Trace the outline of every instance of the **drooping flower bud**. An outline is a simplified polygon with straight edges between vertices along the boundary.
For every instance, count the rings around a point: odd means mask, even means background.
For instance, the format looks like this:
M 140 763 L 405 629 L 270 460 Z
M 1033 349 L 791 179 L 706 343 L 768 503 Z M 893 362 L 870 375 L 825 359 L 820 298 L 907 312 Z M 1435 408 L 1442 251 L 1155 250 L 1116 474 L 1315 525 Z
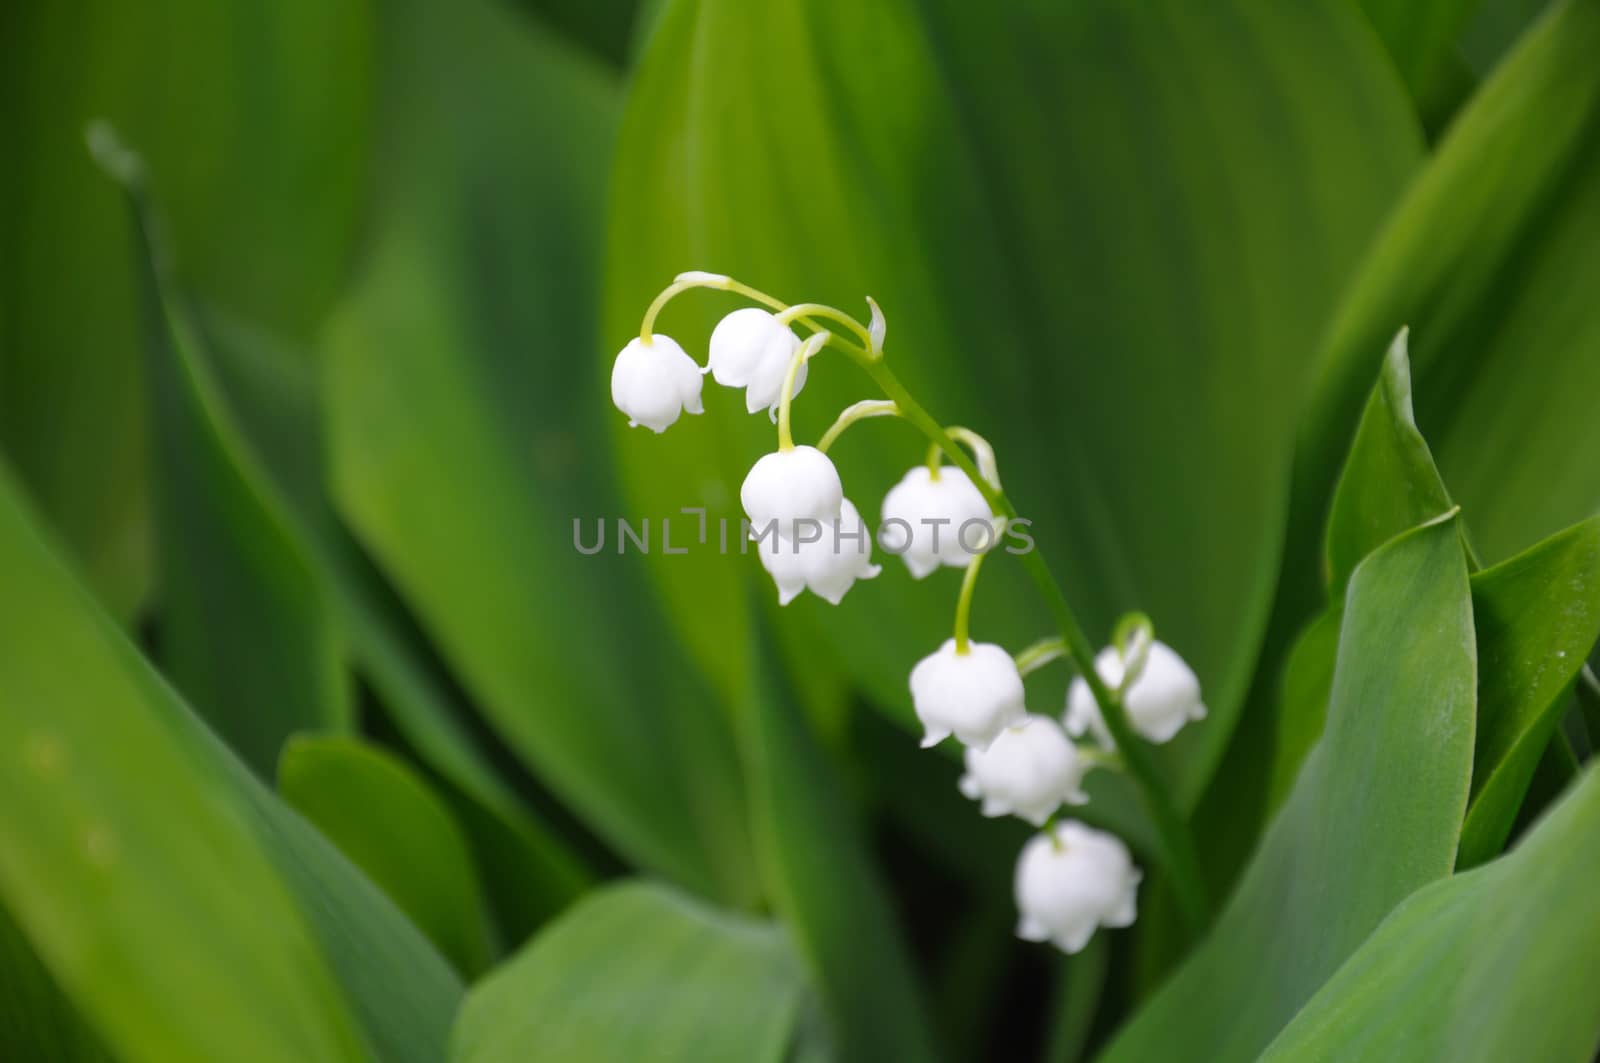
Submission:
M 941 466 L 936 478 L 925 464 L 911 469 L 888 493 L 883 501 L 879 537 L 880 545 L 888 552 L 900 554 L 914 578 L 923 579 L 941 565 L 963 568 L 993 545 L 997 537 L 997 529 L 989 505 L 964 471 L 954 466 Z
M 985 751 L 969 748 L 965 752 L 966 774 L 960 779 L 960 789 L 966 797 L 982 800 L 982 813 L 991 817 L 1014 814 L 1040 827 L 1062 803 L 1081 804 L 1089 800 L 1080 785 L 1089 767 L 1054 718 L 1029 714 L 1002 731 Z
M 1074 821 L 1064 821 L 1049 832 L 1035 836 L 1024 847 L 1016 869 L 1015 896 L 1020 915 L 1017 935 L 1027 941 L 1049 941 L 1068 954 L 1083 949 L 1097 927 L 1117 928 L 1131 925 L 1136 917 L 1136 890 L 1142 874 L 1132 863 L 1127 847 L 1115 836 Z
M 1161 641 L 1149 641 L 1148 648 L 1136 647 L 1131 654 L 1136 664 L 1142 654 L 1143 662 L 1123 696 L 1123 704 L 1133 728 L 1150 742 L 1163 743 L 1171 739 L 1187 721 L 1206 717 L 1198 677 L 1177 653 Z M 1076 738 L 1089 731 L 1108 749 L 1114 744 L 1087 683 L 1079 676 L 1069 687 L 1065 720 L 1066 730 Z M 1095 665 L 1102 680 L 1114 691 L 1122 683 L 1128 663 L 1121 648 L 1109 645 L 1097 655 Z
M 660 434 L 677 421 L 681 413 L 699 414 L 704 411 L 701 400 L 702 370 L 673 339 L 657 332 L 648 343 L 636 337 L 624 347 L 615 360 L 611 380 L 612 397 L 617 408 L 629 417 L 630 426 L 645 426 Z
M 769 526 L 775 525 L 777 534 L 784 539 L 791 539 L 810 525 L 797 522 L 814 522 L 830 528 L 840 515 L 843 501 L 842 484 L 832 460 L 814 447 L 803 445 L 787 450 L 781 450 L 764 455 L 753 466 L 741 486 L 741 500 L 755 535 L 761 536 Z
M 712 331 L 709 347 L 709 368 L 715 380 L 725 386 L 746 389 L 746 406 L 750 413 L 775 407 L 780 400 L 783 382 L 800 343 L 794 332 L 768 311 L 755 307 L 745 307 L 727 314 Z M 792 394 L 799 395 L 805 381 L 808 366 L 803 362 L 797 371 Z
M 856 580 L 876 577 L 882 570 L 871 561 L 871 538 L 856 508 L 848 499 L 843 499 L 840 516 L 835 521 L 802 527 L 793 539 L 785 539 L 775 536 L 762 540 L 759 554 L 763 567 L 773 576 L 778 588 L 780 605 L 786 605 L 806 589 L 837 606 Z
M 972 642 L 965 654 L 957 653 L 955 639 L 949 639 L 934 653 L 920 661 L 911 672 L 910 687 L 915 710 L 926 731 L 921 746 L 930 748 L 953 733 L 966 746 L 986 750 L 1004 729 L 1020 721 L 1025 714 L 1024 684 L 1011 655 L 998 645 Z

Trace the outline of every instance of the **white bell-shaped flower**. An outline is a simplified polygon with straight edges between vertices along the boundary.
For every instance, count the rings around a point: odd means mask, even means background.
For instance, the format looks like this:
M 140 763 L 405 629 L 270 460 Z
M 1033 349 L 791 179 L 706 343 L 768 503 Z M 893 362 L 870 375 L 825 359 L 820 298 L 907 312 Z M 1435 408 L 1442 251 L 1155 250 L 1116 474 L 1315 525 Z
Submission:
M 1136 918 L 1136 890 L 1142 874 L 1133 864 L 1126 846 L 1116 837 L 1072 820 L 1057 824 L 1052 831 L 1033 837 L 1023 849 L 1016 869 L 1015 896 L 1020 915 L 1017 936 L 1030 941 L 1050 941 L 1066 953 L 1076 953 L 1084 947 L 1098 926 L 1112 928 L 1130 926 Z
M 914 578 L 923 579 L 941 565 L 963 568 L 995 543 L 998 531 L 988 503 L 964 471 L 954 466 L 941 466 L 936 476 L 928 466 L 920 465 L 912 469 L 887 493 L 882 506 L 879 541 L 884 550 L 901 555 Z
M 759 538 L 773 525 L 783 539 L 796 538 L 814 523 L 830 528 L 840 515 L 843 501 L 842 484 L 834 464 L 825 454 L 811 446 L 803 445 L 767 454 L 758 460 L 747 475 L 741 487 L 741 499 L 754 535 Z
M 1039 827 L 1064 803 L 1081 804 L 1089 800 L 1080 785 L 1090 766 L 1053 718 L 1028 714 L 1001 732 L 985 751 L 972 748 L 965 750 L 966 773 L 958 783 L 964 796 L 982 801 L 982 814 L 992 817 L 1014 814 Z
M 1200 683 L 1195 673 L 1177 653 L 1161 641 L 1151 641 L 1144 653 L 1143 663 L 1123 697 L 1123 704 L 1133 728 L 1150 742 L 1163 743 L 1169 740 L 1189 721 L 1203 719 L 1207 710 L 1201 699 Z M 1114 744 L 1087 683 L 1079 676 L 1069 687 L 1065 719 L 1066 729 L 1075 738 L 1089 731 L 1108 749 Z M 1127 663 L 1122 648 L 1109 645 L 1097 655 L 1095 665 L 1102 680 L 1115 691 L 1122 683 Z M 1132 655 L 1137 658 L 1141 651 L 1136 648 Z
M 746 389 L 746 406 L 750 413 L 773 408 L 779 403 L 784 379 L 801 342 L 791 329 L 766 310 L 755 307 L 746 307 L 734 311 L 723 318 L 713 330 L 709 345 L 709 368 L 715 380 L 725 386 Z M 792 394 L 798 396 L 804 384 L 808 366 L 803 362 L 797 371 Z
M 762 565 L 773 576 L 778 588 L 780 605 L 786 605 L 805 589 L 837 606 L 856 580 L 875 577 L 882 570 L 871 561 L 871 538 L 857 509 L 848 499 L 843 499 L 839 516 L 835 521 L 801 529 L 800 534 L 791 540 L 772 536 L 762 541 L 759 553 Z
M 625 346 L 615 359 L 611 380 L 613 402 L 629 419 L 630 426 L 646 426 L 659 434 L 677 421 L 681 413 L 699 414 L 703 411 L 701 392 L 703 380 L 702 371 L 677 342 L 657 332 L 648 343 L 636 337 Z
M 920 661 L 911 671 L 910 686 L 915 711 L 926 732 L 921 746 L 930 748 L 953 733 L 966 746 L 987 750 L 1002 731 L 1020 721 L 1026 713 L 1022 678 L 1010 654 L 996 644 L 970 642 L 966 654 L 957 653 L 955 639 L 949 639 L 934 653 Z

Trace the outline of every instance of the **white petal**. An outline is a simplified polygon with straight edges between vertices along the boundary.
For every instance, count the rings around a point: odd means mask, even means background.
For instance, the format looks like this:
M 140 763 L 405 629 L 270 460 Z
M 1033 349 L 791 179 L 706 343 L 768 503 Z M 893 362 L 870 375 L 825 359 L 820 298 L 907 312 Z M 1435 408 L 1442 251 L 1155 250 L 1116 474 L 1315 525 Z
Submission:
M 1030 916 L 1024 915 L 1020 920 L 1016 932 L 1017 936 L 1024 940 L 1038 942 L 1049 940 L 1050 932 L 1046 926 Z

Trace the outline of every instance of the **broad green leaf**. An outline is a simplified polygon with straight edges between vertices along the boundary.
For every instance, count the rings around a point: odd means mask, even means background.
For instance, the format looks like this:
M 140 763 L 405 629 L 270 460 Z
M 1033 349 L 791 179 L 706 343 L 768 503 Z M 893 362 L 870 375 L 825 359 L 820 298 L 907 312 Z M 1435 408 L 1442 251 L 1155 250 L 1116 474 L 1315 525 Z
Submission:
M 594 342 L 592 274 L 598 267 L 602 175 L 617 98 L 609 77 L 503 7 L 476 2 L 444 9 L 418 2 L 396 6 L 383 49 L 382 209 L 358 286 L 330 329 L 326 389 L 335 500 L 499 735 L 554 793 L 622 855 L 700 891 L 742 902 L 755 890 L 734 749 L 725 721 L 682 664 L 629 560 L 576 554 L 572 521 L 619 514 L 603 472 L 600 420 L 610 407 L 582 399 Z
M 638 0 L 520 0 L 521 4 L 549 25 L 594 54 L 619 67 L 625 67 L 634 33 L 636 11 L 647 5 Z
M 1107 1054 L 1109 1060 L 1188 1058 L 1224 1061 L 1252 1059 L 1400 901 L 1416 889 L 1451 872 L 1471 775 L 1476 673 L 1469 583 L 1456 520 L 1450 517 L 1408 532 L 1374 553 L 1358 567 L 1349 584 L 1325 731 L 1232 898 L 1201 945 L 1124 1029 Z
M 383 606 L 381 593 L 331 513 L 321 482 L 322 444 L 314 398 L 302 364 L 264 333 L 213 311 L 203 336 L 164 275 L 162 250 L 153 231 L 144 279 L 151 313 L 149 378 L 160 416 L 153 419 L 161 472 L 156 478 L 163 564 L 162 648 L 187 693 L 263 778 L 273 778 L 283 740 L 298 729 L 342 729 L 348 716 L 341 654 L 345 636 L 405 735 L 478 812 L 469 819 L 481 848 L 495 847 L 495 868 L 509 867 L 516 879 L 502 888 L 510 931 L 521 936 L 573 899 L 585 877 L 577 861 L 500 781 L 452 715 L 453 710 Z M 483 958 L 468 950 L 451 953 L 468 970 Z
M 144 187 L 144 163 L 113 141 L 115 134 L 101 124 L 90 133 L 99 153 L 118 156 L 107 172 L 125 185 L 139 263 L 136 278 L 144 317 L 146 389 L 148 393 L 162 661 L 166 673 L 230 746 L 264 779 L 272 778 L 283 743 L 295 731 L 348 730 L 352 715 L 343 667 L 343 653 L 328 587 L 283 514 L 272 484 L 245 441 L 219 409 L 222 400 L 197 333 L 177 295 L 169 272 L 170 250 L 162 243 Z
M 471 854 L 451 811 L 406 763 L 378 747 L 355 739 L 296 737 L 286 746 L 279 768 L 279 789 L 286 801 L 307 819 L 396 903 L 465 976 L 478 974 L 489 961 L 488 926 Z
M 445 1053 L 451 1022 L 462 997 L 463 985 L 448 963 L 389 900 L 328 842 L 227 753 L 219 741 L 191 716 L 183 720 L 210 757 L 223 762 L 274 862 L 313 931 L 361 1026 L 373 1056 L 388 1063 L 433 1063 Z
M 1060 962 L 1060 982 L 1055 997 L 1055 1012 L 1051 1025 L 1044 1058 L 1049 1063 L 1074 1063 L 1083 1058 L 1093 1023 L 1104 991 L 1110 958 L 1107 940 L 1104 935 L 1098 935 L 1079 953 Z
M 1 792 L 0 813 L 24 809 L 24 827 L 6 821 L 0 865 L 0 894 L 56 976 L 118 1055 L 130 1059 L 367 1058 L 423 1063 L 441 1057 L 462 985 L 444 960 L 386 897 L 257 780 L 142 661 L 27 524 L 13 487 L 0 488 L 0 557 L 9 590 L 0 641 L 0 721 L 18 733 L 0 739 L 25 754 L 0 784 L 23 787 L 25 801 Z M 251 1037 L 248 1054 L 230 1044 Z
M 1341 600 L 1352 571 L 1368 554 L 1393 537 L 1448 511 L 1453 504 L 1414 419 L 1406 332 L 1403 328 L 1391 343 L 1359 425 L 1332 501 L 1325 541 L 1331 599 Z
M 1480 0 L 1474 15 L 1462 32 L 1460 46 L 1463 58 L 1479 77 L 1487 76 L 1517 41 L 1528 26 L 1551 5 L 1550 0 Z
M 1423 115 L 1432 127 L 1448 116 L 1450 106 L 1456 99 L 1454 89 L 1458 82 L 1457 39 L 1480 5 L 1480 0 L 1359 0 L 1359 6 L 1380 38 Z
M 1600 182 L 1589 179 L 1600 159 L 1600 6 L 1593 0 L 1567 0 L 1536 24 L 1464 111 L 1384 229 L 1341 306 L 1320 354 L 1320 385 L 1300 437 L 1291 538 L 1301 540 L 1321 514 L 1382 347 L 1401 325 L 1409 325 L 1418 419 L 1452 495 L 1470 515 L 1474 543 L 1488 562 L 1501 560 L 1600 507 L 1600 465 L 1589 459 L 1600 444 L 1600 420 L 1592 417 L 1590 398 L 1600 387 L 1600 305 L 1585 294 L 1598 274 L 1592 250 L 1600 236 Z M 1291 560 L 1289 580 L 1304 580 L 1306 571 Z
M 109 1063 L 112 1059 L 101 1041 L 62 992 L 6 910 L 0 906 L 0 1058 L 11 1060 L 47 1060 L 53 1063 Z
M 616 157 L 604 351 L 594 352 L 586 401 L 604 403 L 603 374 L 661 285 L 684 268 L 726 271 L 788 300 L 819 299 L 864 314 L 863 295 L 875 295 L 888 316 L 887 358 L 937 415 L 988 434 L 998 449 L 1001 474 L 1093 632 L 1103 635 L 1126 608 L 1143 607 L 1203 677 L 1212 718 L 1176 743 L 1189 798 L 1226 743 L 1265 621 L 1282 533 L 1286 455 L 1315 336 L 1357 256 L 1418 160 L 1420 138 L 1405 95 L 1360 16 L 1343 4 L 1011 4 L 684 0 L 668 5 L 637 71 Z M 893 558 L 837 609 L 802 597 L 785 620 L 807 625 L 872 697 L 909 723 L 905 673 L 948 634 L 956 581 L 948 571 L 915 584 Z M 634 512 L 662 516 L 694 503 L 736 521 L 739 478 L 775 440 L 765 417 L 747 417 L 739 398 L 708 385 L 706 416 L 686 418 L 660 438 L 611 418 Z M 728 651 L 749 623 L 744 580 L 771 587 L 756 563 L 703 550 L 653 567 L 697 656 L 728 692 L 744 681 Z M 870 521 L 884 492 L 922 456 L 924 443 L 903 423 L 855 428 L 834 450 L 849 495 Z M 1048 619 L 1012 564 L 986 570 L 974 620 L 981 637 L 1019 646 L 1048 631 Z M 813 364 L 795 414 L 798 432 L 813 440 L 842 405 L 870 394 L 868 381 L 830 353 Z M 697 352 L 730 299 L 704 293 L 668 307 L 660 326 Z
M 1452 495 L 1469 517 L 1473 546 L 1486 563 L 1494 563 L 1591 514 L 1600 502 L 1600 465 L 1588 459 L 1600 444 L 1600 420 L 1592 417 L 1588 397 L 1600 390 L 1600 304 L 1586 297 L 1600 225 L 1600 182 L 1583 179 L 1600 164 L 1600 69 L 1591 59 L 1600 47 L 1600 5 L 1593 0 L 1565 0 L 1554 5 L 1457 116 L 1438 148 L 1374 241 L 1320 344 L 1316 385 L 1301 418 L 1282 571 L 1256 688 L 1271 682 L 1294 635 L 1325 603 L 1321 557 L 1332 490 L 1389 339 L 1408 325 L 1417 419 Z M 1218 830 L 1253 835 L 1223 790 L 1253 792 L 1250 775 L 1265 770 L 1275 707 L 1271 698 L 1256 697 L 1209 804 Z
M 845 1061 L 934 1059 L 931 1033 L 908 952 L 897 925 L 897 915 L 874 865 L 854 809 L 845 801 L 841 778 L 822 753 L 788 692 L 769 678 L 752 690 L 741 708 L 746 773 L 750 781 L 753 830 L 767 895 L 787 928 L 819 994 L 837 1057 Z M 756 652 L 756 660 L 766 662 L 769 649 Z M 769 664 L 756 674 L 773 675 Z
M 1300 768 L 1322 734 L 1332 685 L 1342 622 L 1342 608 L 1336 605 L 1325 610 L 1299 635 L 1286 658 L 1278 699 L 1276 742 L 1268 795 L 1269 808 L 1275 811 L 1291 791 Z
M 457 1023 L 450 1059 L 455 1063 L 518 1063 L 532 1058 L 587 1063 L 720 1063 L 781 1063 L 785 1058 L 804 992 L 804 980 L 791 948 L 778 927 L 721 911 L 661 885 L 630 881 L 592 893 L 471 990 Z
M 575 854 L 501 777 L 461 721 L 468 711 L 433 667 L 431 650 L 333 513 L 322 476 L 325 459 L 321 405 L 303 354 L 291 350 L 280 338 L 213 309 L 202 316 L 202 330 L 227 402 L 212 406 L 212 417 L 237 421 L 281 492 L 283 520 L 296 528 L 329 585 L 356 668 L 375 688 L 380 708 L 446 788 L 474 844 L 501 927 L 517 942 L 577 896 L 587 884 L 588 872 Z
M 1471 576 L 1479 675 L 1472 797 L 1463 826 L 1458 865 L 1472 866 L 1496 855 L 1511 829 L 1542 752 L 1554 736 L 1566 695 L 1587 653 L 1600 636 L 1600 517 L 1561 533 L 1514 558 Z M 1338 611 L 1329 609 L 1304 632 L 1287 658 L 1278 727 L 1271 802 L 1276 806 L 1322 729 L 1331 681 Z
M 56 979 L 120 1059 L 135 1060 L 357 1060 L 367 1058 L 349 1010 L 312 933 L 222 773 L 185 736 L 184 708 L 146 667 L 33 529 L 11 477 L 0 472 L 0 672 L 0 747 L 12 751 L 0 764 L 0 898 Z
M 196 290 L 294 335 L 308 336 L 342 281 L 355 231 L 355 209 L 365 153 L 371 6 L 363 0 L 212 3 L 201 0 L 159 0 L 133 7 L 110 0 L 78 0 L 68 3 L 8 4 L 0 15 L 0 136 L 12 148 L 0 178 L 0 245 L 7 249 L 0 267 L 0 440 L 30 492 L 67 539 L 105 600 L 125 619 L 141 603 L 148 581 L 145 418 L 141 398 L 140 345 L 130 234 L 120 198 L 83 153 L 82 130 L 91 119 L 109 118 L 146 152 L 157 194 L 170 205 L 177 244 Z
M 1600 953 L 1600 895 L 1594 887 L 1600 872 L 1600 772 L 1590 769 L 1511 854 L 1481 868 L 1426 887 L 1404 902 L 1373 934 L 1271 1045 L 1263 1058 L 1270 1061 L 1439 1060 L 1468 1063 L 1518 1059 L 1578 1063 L 1593 1059 L 1600 1036 L 1600 1007 L 1592 991 L 1595 956 Z
M 1560 716 L 1575 677 L 1600 635 L 1600 520 L 1598 516 L 1472 578 L 1480 664 L 1478 725 L 1471 798 L 1462 832 L 1458 864 L 1468 868 L 1496 856 L 1508 837 L 1541 754 L 1556 734 Z

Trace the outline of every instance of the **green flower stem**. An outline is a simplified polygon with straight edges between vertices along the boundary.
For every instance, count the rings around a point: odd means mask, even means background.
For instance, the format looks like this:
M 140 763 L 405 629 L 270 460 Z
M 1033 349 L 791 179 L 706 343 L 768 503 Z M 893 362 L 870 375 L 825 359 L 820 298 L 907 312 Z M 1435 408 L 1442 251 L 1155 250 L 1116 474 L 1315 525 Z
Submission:
M 1119 698 L 1106 685 L 1093 666 L 1094 651 L 1042 553 L 1036 549 L 1017 555 L 1042 594 L 1057 624 L 1065 649 L 1089 687 L 1106 726 L 1123 758 L 1128 774 L 1136 783 L 1161 843 L 1167 866 L 1191 932 L 1198 933 L 1207 923 L 1209 900 L 1191 834 L 1161 780 L 1149 747 L 1133 729 Z M 851 354 L 908 421 L 915 425 L 969 476 L 990 505 L 993 512 L 1009 521 L 1019 517 L 1007 495 L 984 478 L 974 461 L 908 391 L 882 358 Z
M 929 474 L 930 481 L 937 481 L 939 477 L 943 454 L 943 448 L 941 443 L 937 441 L 932 441 L 929 446 L 925 461 Z
M 862 347 L 835 339 L 835 346 L 863 356 L 869 355 L 872 339 L 868 328 L 847 313 L 823 304 L 805 304 L 793 307 L 766 293 L 721 274 L 692 272 L 681 274 L 652 301 L 641 321 L 640 340 L 646 347 L 651 344 L 655 321 L 668 302 L 685 291 L 700 289 L 728 291 L 764 305 L 785 316 L 784 320 L 797 322 L 815 334 L 825 331 L 812 317 L 819 316 L 838 322 L 861 338 Z
M 792 305 L 780 311 L 774 316 L 781 322 L 786 324 L 797 321 L 804 324 L 813 332 L 823 331 L 809 320 L 813 317 L 820 317 L 842 325 L 852 331 L 861 341 L 863 345 L 871 346 L 871 337 L 866 327 L 849 314 L 825 304 L 813 303 Z
M 816 446 L 819 451 L 826 453 L 830 448 L 849 427 L 862 420 L 878 417 L 899 415 L 898 407 L 890 400 L 867 399 L 858 402 L 844 409 L 835 421 L 819 440 Z
M 968 428 L 957 426 L 946 426 L 944 430 L 947 436 L 968 448 L 971 452 L 976 465 L 983 478 L 998 491 L 1003 489 L 999 478 L 997 461 L 992 447 L 984 437 Z
M 964 571 L 958 598 L 954 629 L 955 654 L 963 656 L 970 651 L 970 639 L 969 635 L 971 603 L 975 590 L 978 572 L 987 553 L 974 555 Z
M 811 335 L 799 346 L 789 364 L 780 396 L 777 430 L 778 434 L 778 450 L 789 451 L 794 449 L 791 427 L 791 410 L 794 388 L 800 367 L 832 338 L 831 333 L 823 331 Z
M 1049 637 L 1035 642 L 1014 656 L 1014 660 L 1020 674 L 1026 676 L 1050 663 L 1067 655 L 1067 651 L 1064 641 L 1058 637 Z

